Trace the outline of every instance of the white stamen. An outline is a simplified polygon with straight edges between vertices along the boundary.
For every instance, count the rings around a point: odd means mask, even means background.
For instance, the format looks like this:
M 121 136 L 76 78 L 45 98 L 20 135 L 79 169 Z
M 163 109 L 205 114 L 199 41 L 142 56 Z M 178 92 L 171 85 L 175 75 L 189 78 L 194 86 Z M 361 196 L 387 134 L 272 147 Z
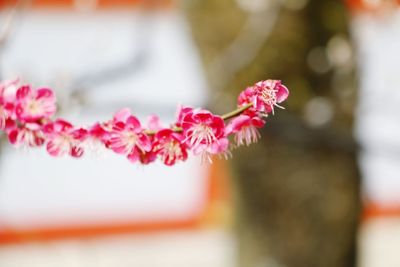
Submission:
M 244 127 L 238 132 L 237 132 L 234 138 L 237 145 L 240 146 L 246 144 L 244 145 L 248 146 L 253 143 L 256 143 L 260 137 L 260 134 L 256 128 L 257 127 L 251 126 L 246 126 L 248 127 Z
M 204 124 L 200 124 L 194 126 L 191 133 L 184 141 L 184 142 L 188 139 L 189 139 L 189 143 L 191 147 L 196 147 L 200 145 L 204 140 L 206 144 L 209 145 L 216 141 L 217 141 L 217 139 L 211 127 Z
M 277 97 L 276 92 L 277 94 L 278 90 L 275 90 L 269 87 L 265 87 L 267 88 L 263 88 L 261 94 L 261 99 L 266 105 L 270 106 L 272 110 L 272 114 L 274 114 L 274 107 L 277 107 L 283 109 L 285 108 L 277 104 Z
M 162 157 L 162 161 L 167 162 L 168 164 L 172 163 L 173 159 L 180 158 L 181 158 L 183 154 L 179 143 L 178 142 L 170 141 L 172 142 L 168 142 L 162 145 L 162 152 L 163 150 Z

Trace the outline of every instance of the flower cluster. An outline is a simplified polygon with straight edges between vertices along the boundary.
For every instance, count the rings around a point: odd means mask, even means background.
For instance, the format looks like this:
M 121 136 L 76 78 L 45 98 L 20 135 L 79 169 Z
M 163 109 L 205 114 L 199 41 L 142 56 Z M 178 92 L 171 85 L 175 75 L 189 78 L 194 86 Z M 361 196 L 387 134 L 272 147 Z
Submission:
M 49 154 L 56 157 L 68 154 L 73 157 L 78 158 L 82 156 L 88 144 L 98 144 L 119 154 L 123 155 L 133 163 L 139 162 L 147 164 L 159 159 L 166 165 L 170 166 L 179 161 L 185 161 L 188 157 L 189 151 L 211 161 L 211 155 L 228 155 L 231 147 L 230 142 L 231 135 L 235 146 L 248 145 L 257 141 L 261 137 L 257 129 L 264 126 L 265 120 L 269 113 L 273 114 L 275 108 L 282 108 L 279 104 L 287 98 L 289 93 L 288 89 L 278 80 L 269 80 L 261 81 L 247 88 L 239 95 L 237 109 L 222 116 L 215 115 L 208 110 L 183 106 L 179 107 L 175 122 L 167 127 L 162 125 L 157 116 L 150 116 L 145 126 L 126 108 L 116 113 L 113 118 L 105 122 L 98 122 L 90 126 L 76 126 L 65 120 L 52 118 L 56 112 L 56 98 L 54 92 L 48 88 L 33 89 L 30 85 L 20 85 L 18 80 L 0 82 L 0 130 L 7 134 L 10 143 L 16 146 L 23 146 L 34 147 L 45 146 Z

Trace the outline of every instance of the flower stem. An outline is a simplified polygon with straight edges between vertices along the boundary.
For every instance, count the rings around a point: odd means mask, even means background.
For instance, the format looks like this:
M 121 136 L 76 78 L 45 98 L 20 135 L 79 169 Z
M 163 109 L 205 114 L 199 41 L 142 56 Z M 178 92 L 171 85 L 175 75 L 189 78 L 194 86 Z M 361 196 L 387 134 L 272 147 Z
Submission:
M 227 120 L 235 117 L 239 115 L 245 111 L 246 110 L 253 106 L 252 102 L 247 104 L 230 112 L 221 115 L 221 117 L 223 120 Z M 180 127 L 173 126 L 171 130 L 175 132 L 182 132 L 183 129 Z M 157 131 L 149 130 L 145 130 L 144 133 L 148 135 L 153 135 L 157 133 Z
M 228 113 L 221 115 L 222 119 L 227 120 L 241 114 L 242 113 L 246 110 L 253 106 L 253 104 L 252 103 L 248 103 L 248 104 Z

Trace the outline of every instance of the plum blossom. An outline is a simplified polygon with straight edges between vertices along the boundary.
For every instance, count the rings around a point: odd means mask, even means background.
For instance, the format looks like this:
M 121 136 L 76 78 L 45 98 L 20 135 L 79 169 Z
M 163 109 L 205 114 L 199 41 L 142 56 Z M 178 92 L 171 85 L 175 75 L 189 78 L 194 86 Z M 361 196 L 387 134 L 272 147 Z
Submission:
M 84 152 L 83 143 L 88 136 L 88 131 L 83 128 L 77 128 L 67 121 L 59 119 L 43 126 L 43 131 L 46 136 L 48 141 L 46 147 L 49 154 L 56 157 L 61 156 L 68 154 L 74 157 L 78 158 L 82 156 Z
M 15 110 L 17 118 L 22 121 L 31 122 L 39 120 L 44 118 L 48 118 L 55 114 L 56 110 L 56 99 L 54 94 L 52 90 L 47 88 L 42 88 L 35 90 L 32 89 L 30 85 L 21 86 L 17 91 L 16 96 L 17 102 Z
M 266 122 L 257 116 L 240 115 L 230 121 L 229 125 L 226 127 L 227 135 L 234 134 L 234 138 L 236 145 L 240 146 L 244 144 L 249 145 L 253 143 L 257 142 L 260 137 L 260 135 L 257 129 L 263 127 Z
M 10 143 L 16 146 L 25 145 L 30 147 L 34 147 L 41 146 L 45 142 L 45 138 L 44 134 L 42 130 L 42 126 L 38 123 L 33 122 L 31 123 L 27 123 L 19 127 L 18 126 L 14 124 L 14 127 L 9 127 L 12 128 L 8 133 L 8 136 Z
M 238 101 L 239 107 L 250 103 L 254 104 L 250 111 L 254 109 L 256 111 L 265 114 L 272 112 L 274 115 L 274 108 L 277 107 L 283 109 L 283 107 L 279 105 L 282 102 L 287 98 L 289 94 L 289 90 L 278 80 L 267 80 L 256 83 L 253 87 L 248 87 L 238 96 Z
M 218 154 L 226 151 L 229 143 L 225 135 L 225 127 L 224 120 L 219 116 L 217 116 L 206 110 L 200 109 L 189 111 L 185 116 L 184 116 L 181 123 L 183 131 L 184 138 L 183 142 L 185 142 L 195 155 L 202 154 L 206 158 L 210 160 L 209 154 Z
M 288 97 L 289 91 L 279 80 L 265 80 L 245 89 L 238 97 L 238 109 L 220 116 L 214 115 L 210 111 L 184 106 L 179 106 L 176 116 L 176 121 L 168 127 L 161 126 L 159 117 L 154 115 L 150 116 L 144 128 L 139 121 L 128 108 L 121 109 L 111 119 L 104 122 L 97 122 L 88 128 L 76 127 L 66 120 L 58 119 L 53 121 L 51 117 L 56 113 L 56 100 L 55 95 L 51 89 L 45 88 L 33 89 L 30 85 L 18 86 L 19 80 L 0 82 L 0 130 L 7 134 L 10 143 L 16 146 L 24 145 L 30 147 L 36 147 L 45 144 L 49 155 L 58 156 L 68 154 L 74 157 L 81 157 L 85 150 L 92 148 L 96 152 L 100 146 L 126 156 L 132 162 L 139 162 L 147 164 L 159 159 L 167 166 L 173 165 L 177 162 L 187 160 L 189 150 L 195 155 L 201 155 L 203 160 L 207 159 L 211 162 L 211 155 L 230 155 L 228 136 L 233 135 L 236 146 L 253 144 L 261 137 L 257 129 L 264 126 L 264 120 L 268 113 L 274 113 L 275 107 L 282 108 L 279 104 Z
M 4 102 L 2 97 L 0 95 L 0 130 L 5 130 L 7 125 L 7 120 L 11 118 L 13 111 L 13 104 L 11 103 L 6 103 Z
M 149 137 L 145 134 L 143 129 L 138 119 L 134 116 L 130 115 L 130 111 L 128 114 L 126 109 L 117 113 L 114 119 L 112 131 L 110 133 L 110 137 L 108 140 L 107 146 L 115 152 L 119 154 L 126 155 L 129 160 L 133 163 L 140 160 L 141 155 L 151 150 L 151 142 Z
M 185 116 L 189 113 L 193 112 L 193 108 L 188 106 L 179 105 L 177 109 L 176 116 L 176 121 L 175 126 L 177 127 L 181 127 L 182 125 L 182 121 Z
M 155 138 L 157 134 L 157 132 L 161 130 L 163 128 L 161 124 L 160 118 L 156 115 L 150 115 L 147 119 L 147 126 L 146 133 L 151 133 L 147 135 L 150 141 L 151 147 L 152 148 L 147 151 L 138 151 L 139 159 L 140 163 L 144 164 L 148 164 L 157 160 L 158 155 L 158 151 L 155 150 Z
M 0 98 L 2 98 L 4 102 L 9 103 L 13 103 L 15 100 L 16 96 L 16 92 L 18 88 L 17 86 L 19 82 L 19 79 L 15 79 L 13 80 L 8 80 L 0 82 Z
M 97 142 L 97 141 L 106 145 L 110 137 L 110 134 L 112 130 L 112 122 L 110 121 L 102 123 L 100 123 L 98 122 L 89 128 L 88 133 L 89 131 L 89 136 L 92 140 Z
M 157 115 L 150 115 L 147 119 L 147 129 L 151 131 L 157 131 L 161 129 L 162 129 L 162 125 L 160 119 Z
M 97 159 L 103 159 L 105 154 L 103 153 L 105 152 L 107 148 L 107 144 L 109 137 L 111 128 L 110 126 L 110 122 L 106 122 L 102 123 L 98 122 L 93 125 L 89 127 L 88 128 L 87 139 L 85 139 L 84 144 L 84 150 L 90 153 L 90 155 Z
M 0 83 L 0 130 L 6 130 L 9 120 L 13 119 L 14 105 L 15 107 L 14 101 L 15 103 L 15 86 L 18 82 L 18 78 L 17 80 L 4 81 Z
M 182 134 L 174 132 L 170 129 L 163 129 L 155 134 L 153 144 L 153 148 L 152 150 L 155 154 L 159 155 L 162 161 L 165 165 L 170 166 L 175 164 L 177 160 L 184 161 L 186 160 L 188 156 L 186 144 L 182 142 L 184 138 Z

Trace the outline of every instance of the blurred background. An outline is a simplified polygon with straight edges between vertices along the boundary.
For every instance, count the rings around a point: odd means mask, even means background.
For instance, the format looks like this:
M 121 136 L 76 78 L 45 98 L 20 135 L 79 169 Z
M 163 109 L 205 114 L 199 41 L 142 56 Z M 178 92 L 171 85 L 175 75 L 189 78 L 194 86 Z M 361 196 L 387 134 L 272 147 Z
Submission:
M 216 160 L 212 165 L 202 164 L 195 157 L 173 167 L 132 165 L 125 159 L 106 152 L 93 153 L 80 160 L 51 158 L 42 150 L 15 150 L 1 135 L 0 156 L 0 267 L 92 267 L 124 266 L 291 267 L 400 267 L 400 141 L 399 79 L 400 59 L 400 2 L 395 0 L 35 0 L 0 0 L 0 79 L 17 77 L 36 86 L 49 86 L 56 91 L 59 104 L 59 116 L 83 124 L 108 118 L 121 107 L 128 107 L 143 120 L 150 114 L 159 114 L 165 125 L 174 120 L 177 103 L 208 108 L 221 115 L 235 107 L 237 94 L 247 86 L 264 79 L 279 79 L 292 90 L 285 107 L 267 121 L 258 144 L 235 150 L 233 160 Z

